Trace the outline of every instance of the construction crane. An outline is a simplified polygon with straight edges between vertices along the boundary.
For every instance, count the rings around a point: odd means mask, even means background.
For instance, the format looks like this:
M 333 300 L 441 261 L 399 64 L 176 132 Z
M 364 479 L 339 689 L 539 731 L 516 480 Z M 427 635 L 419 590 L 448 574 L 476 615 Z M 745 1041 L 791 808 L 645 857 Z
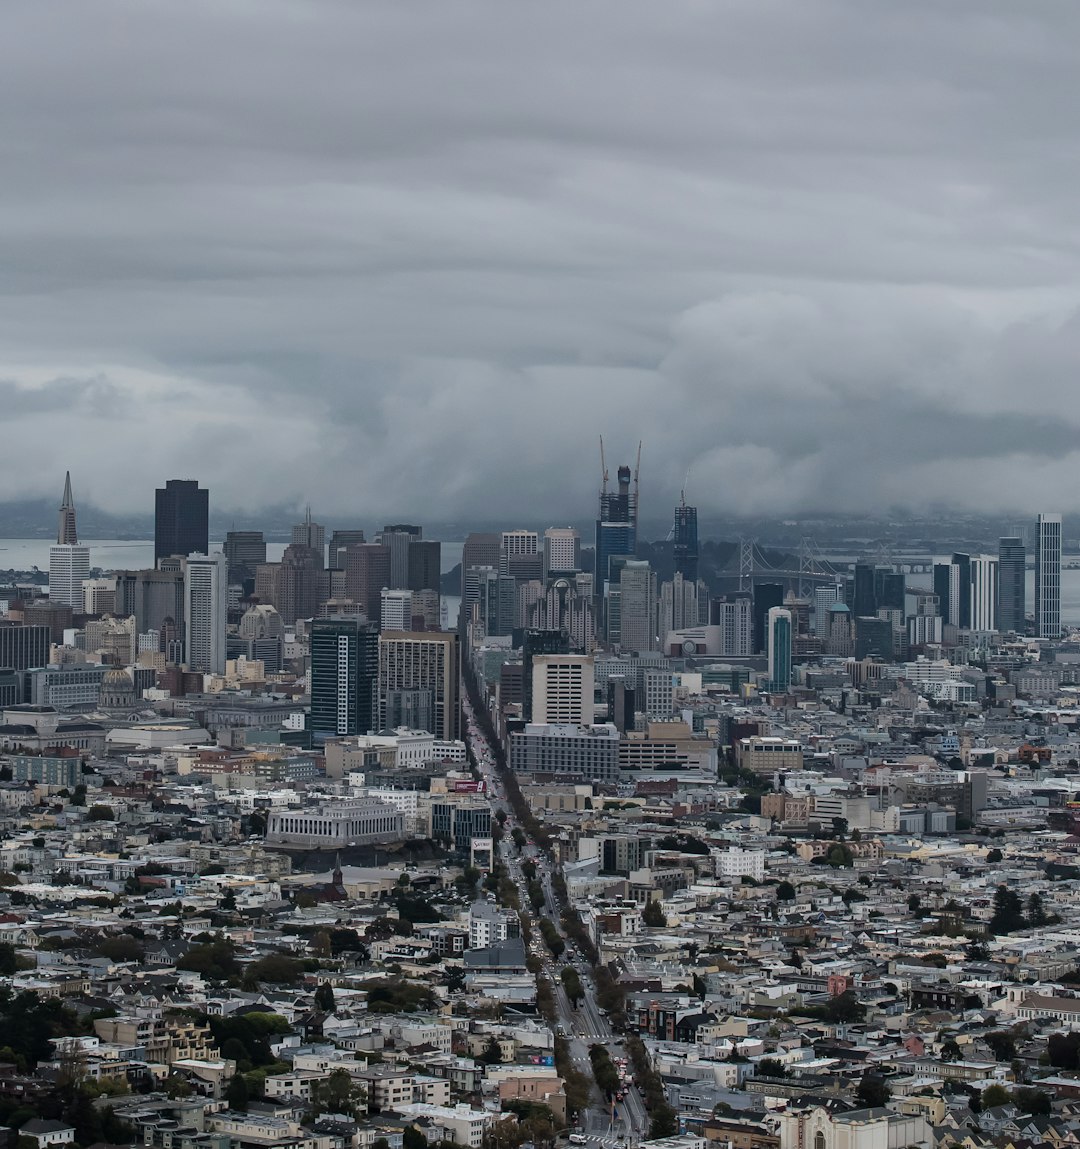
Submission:
M 605 459 L 603 440 L 602 435 L 600 435 L 600 451 L 602 471 L 602 494 L 607 493 L 607 486 L 609 477 Z

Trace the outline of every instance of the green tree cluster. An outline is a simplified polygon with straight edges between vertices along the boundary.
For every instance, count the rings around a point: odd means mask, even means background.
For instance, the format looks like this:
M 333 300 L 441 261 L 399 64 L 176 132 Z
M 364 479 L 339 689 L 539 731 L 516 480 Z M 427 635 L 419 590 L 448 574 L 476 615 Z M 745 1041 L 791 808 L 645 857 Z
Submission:
M 662 928 L 667 926 L 667 920 L 660 902 L 656 900 L 649 900 L 645 906 L 642 915 L 642 921 L 645 926 Z

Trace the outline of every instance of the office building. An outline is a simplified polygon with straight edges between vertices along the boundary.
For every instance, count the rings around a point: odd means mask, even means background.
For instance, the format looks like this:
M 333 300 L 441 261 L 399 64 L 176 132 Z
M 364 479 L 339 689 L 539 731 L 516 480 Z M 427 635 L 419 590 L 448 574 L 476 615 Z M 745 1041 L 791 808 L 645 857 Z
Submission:
M 885 567 L 876 567 L 874 577 L 874 589 L 875 613 L 882 610 L 896 610 L 903 611 L 905 606 L 906 580 L 904 573 L 892 570 Z
M 84 608 L 83 582 L 90 577 L 90 549 L 78 544 L 75 509 L 72 495 L 70 473 L 67 473 L 58 519 L 57 544 L 50 548 L 49 591 L 50 601 L 70 608 L 74 611 L 82 612 Z
M 48 666 L 50 651 L 50 628 L 46 625 L 29 625 L 0 621 L 0 668 L 9 668 L 19 671 Z
M 333 531 L 330 539 L 328 565 L 332 569 L 344 570 L 346 563 L 346 552 L 349 547 L 362 544 L 366 541 L 364 531 L 360 529 L 342 529 Z
M 510 769 L 515 775 L 540 774 L 578 781 L 617 782 L 620 776 L 619 757 L 620 735 L 614 724 L 583 726 L 561 726 L 528 724 L 523 731 L 510 734 Z
M 675 573 L 691 584 L 697 583 L 699 568 L 699 550 L 697 508 L 681 502 L 675 511 L 673 538 L 673 553 Z
M 500 565 L 501 539 L 498 534 L 473 532 L 466 536 L 462 551 L 460 595 L 464 606 L 470 606 L 475 599 L 475 585 L 470 580 L 470 572 L 480 568 L 492 567 L 498 571 Z
M 544 556 L 539 544 L 538 532 L 526 530 L 514 530 L 502 533 L 499 564 L 500 575 L 514 579 L 519 585 L 523 582 L 542 579 L 544 571 Z
M 184 573 L 179 570 L 146 569 L 137 571 L 120 571 L 116 577 L 115 613 L 124 617 L 135 615 L 137 632 L 161 631 L 168 622 L 182 632 L 184 624 Z
M 388 581 L 385 585 L 392 589 L 409 589 L 409 550 L 411 542 L 422 539 L 422 527 L 410 524 L 391 524 L 385 526 L 375 540 L 388 550 L 390 567 Z
M 64 641 L 64 631 L 73 627 L 73 608 L 69 605 L 44 599 L 38 599 L 25 605 L 22 612 L 24 624 L 30 626 L 45 626 L 49 631 L 51 643 L 59 645 Z
M 433 700 L 434 713 L 429 723 L 419 728 L 428 730 L 443 740 L 457 740 L 460 731 L 459 694 L 460 662 L 458 635 L 453 632 L 416 632 L 382 631 L 379 640 L 379 674 L 380 728 L 388 728 L 387 707 L 395 692 L 430 692 Z
M 875 568 L 872 564 L 864 563 L 855 563 L 853 571 L 853 580 L 852 584 L 853 598 L 850 605 L 853 615 L 867 617 L 876 615 L 875 580 Z
M 607 682 L 607 699 L 609 720 L 622 733 L 635 728 L 637 694 L 624 675 L 609 675 Z
M 378 543 L 365 543 L 349 547 L 346 551 L 345 582 L 346 597 L 359 605 L 369 621 L 379 623 L 382 589 L 391 586 L 390 548 Z
M 229 531 L 226 535 L 223 550 L 230 568 L 246 568 L 252 571 L 259 565 L 266 562 L 266 543 L 262 531 Z
M 581 570 L 580 543 L 580 533 L 575 529 L 567 527 L 545 529 L 543 541 L 544 561 L 544 578 L 560 575 L 570 575 Z
M 163 558 L 197 553 L 205 555 L 209 552 L 208 523 L 208 490 L 200 488 L 197 481 L 172 479 L 166 482 L 165 487 L 155 492 L 155 566 Z
M 1060 514 L 1044 513 L 1037 516 L 1035 547 L 1035 633 L 1037 637 L 1053 639 L 1061 636 L 1061 589 L 1062 519 Z
M 791 612 L 783 607 L 771 607 L 767 615 L 767 639 L 768 673 L 770 687 L 773 691 L 785 692 L 790 688 L 792 679 L 792 647 L 793 625 Z
M 114 576 L 107 577 L 85 579 L 83 585 L 83 612 L 88 615 L 116 614 L 116 580 Z
M 317 569 L 323 569 L 325 565 L 325 526 L 312 521 L 310 505 L 306 510 L 304 521 L 292 527 L 291 538 L 291 544 L 296 547 L 304 547 L 313 552 Z
M 655 572 L 647 561 L 627 560 L 623 566 L 619 581 L 619 609 L 620 613 L 619 644 L 623 650 L 652 651 L 658 648 L 656 629 L 657 617 L 657 593 Z
M 1025 626 L 1025 590 L 1026 552 L 1023 539 L 1015 536 L 999 538 L 998 557 L 998 629 L 1004 633 L 1012 632 L 1023 633 Z
M 749 594 L 737 594 L 730 597 L 713 600 L 710 609 L 710 623 L 720 629 L 720 655 L 730 657 L 748 657 L 754 654 L 753 639 L 753 601 Z
M 185 573 L 185 661 L 191 671 L 220 675 L 224 674 L 226 658 L 227 586 L 227 561 L 222 553 L 209 554 L 188 554 Z
M 669 632 L 708 624 L 708 596 L 705 584 L 688 581 L 677 569 L 671 582 L 662 583 L 660 589 L 658 635 L 663 645 Z
M 310 633 L 311 665 L 311 704 L 309 728 L 318 737 L 363 735 L 375 730 L 378 718 L 377 699 L 378 689 L 379 641 L 376 626 L 353 619 L 330 618 L 313 620 Z
M 997 612 L 999 597 L 999 563 L 997 558 L 992 556 L 979 555 L 972 556 L 969 563 L 970 586 L 969 624 L 971 630 L 978 632 L 992 632 L 999 630 Z
M 534 659 L 543 655 L 566 655 L 570 654 L 569 643 L 569 635 L 564 631 L 556 629 L 527 629 L 522 637 L 523 689 L 523 699 L 522 714 L 526 722 L 531 721 L 533 700 L 533 679 L 532 668 Z
M 386 588 L 381 593 L 380 624 L 384 629 L 391 630 L 407 631 L 412 629 L 413 609 L 413 593 L 409 590 L 397 590 Z
M 668 669 L 651 667 L 643 669 L 641 676 L 642 685 L 640 695 L 643 701 L 643 714 L 649 720 L 668 721 L 674 717 L 676 709 L 676 688 L 679 678 Z
M 312 618 L 317 615 L 322 601 L 329 597 L 328 577 L 322 565 L 321 553 L 306 545 L 293 543 L 286 547 L 279 565 L 276 594 L 273 604 L 280 614 L 286 626 L 291 626 L 299 620 Z
M 784 589 L 783 584 L 769 583 L 756 583 L 753 588 L 753 633 L 754 653 L 765 653 L 767 649 L 767 641 L 766 624 L 768 611 L 774 607 L 783 607 Z
M 817 586 L 814 592 L 814 611 L 813 632 L 815 636 L 824 639 L 828 639 L 830 617 L 829 610 L 833 604 L 845 601 L 845 589 L 842 583 Z
M 90 548 L 78 545 L 58 545 L 50 547 L 49 593 L 50 601 L 60 606 L 65 606 L 81 613 L 84 608 L 83 584 L 90 576 Z
M 406 556 L 407 568 L 406 589 L 416 592 L 429 591 L 438 596 L 441 590 L 441 543 L 436 540 L 425 540 L 416 538 L 409 543 Z
M 28 670 L 24 676 L 26 687 L 23 693 L 24 701 L 34 706 L 52 707 L 58 710 L 96 706 L 99 701 L 103 680 L 111 668 L 106 666 L 85 665 L 81 666 L 47 667 Z
M 933 564 L 934 593 L 938 596 L 940 613 L 944 623 L 959 627 L 965 627 L 970 616 L 970 560 L 968 555 L 960 556 L 954 555 L 951 562 Z M 962 563 L 955 561 L 959 557 L 964 558 Z
M 592 723 L 594 716 L 594 670 L 592 656 L 562 654 L 540 654 L 531 658 L 532 695 L 530 720 L 536 724 L 587 725 Z
M 854 618 L 854 656 L 859 661 L 872 658 L 890 662 L 895 658 L 896 644 L 896 630 L 893 620 L 887 615 L 891 612 L 883 612 L 886 616 L 858 617 Z

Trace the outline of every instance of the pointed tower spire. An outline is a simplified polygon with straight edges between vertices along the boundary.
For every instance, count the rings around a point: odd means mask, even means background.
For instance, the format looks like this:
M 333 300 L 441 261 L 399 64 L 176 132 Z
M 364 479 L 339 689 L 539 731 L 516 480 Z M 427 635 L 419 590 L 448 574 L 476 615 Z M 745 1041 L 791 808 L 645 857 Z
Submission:
M 68 470 L 65 477 L 65 483 L 62 502 L 59 512 L 57 543 L 63 545 L 77 545 L 76 515 L 71 486 L 70 472 Z

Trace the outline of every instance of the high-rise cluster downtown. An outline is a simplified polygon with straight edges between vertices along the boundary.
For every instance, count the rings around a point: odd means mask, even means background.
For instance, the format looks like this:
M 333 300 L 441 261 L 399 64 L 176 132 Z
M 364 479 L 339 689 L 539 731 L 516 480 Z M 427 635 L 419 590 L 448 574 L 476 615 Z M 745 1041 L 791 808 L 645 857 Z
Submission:
M 276 675 L 302 664 L 311 692 L 310 730 L 318 739 L 409 725 L 452 739 L 457 729 L 458 680 L 463 656 L 489 644 L 522 651 L 520 692 L 523 716 L 530 718 L 538 688 L 540 714 L 585 714 L 588 710 L 553 706 L 572 684 L 590 682 L 611 692 L 612 713 L 633 714 L 635 690 L 663 691 L 661 667 L 670 659 L 760 660 L 762 680 L 773 691 L 788 692 L 808 659 L 889 660 L 953 648 L 958 639 L 974 659 L 992 634 L 1012 634 L 1053 641 L 1061 636 L 1062 515 L 1041 512 L 1026 539 L 1019 531 L 1000 537 L 996 555 L 956 550 L 919 577 L 887 562 L 855 561 L 849 571 L 818 577 L 807 595 L 790 580 L 756 574 L 738 582 L 702 561 L 697 509 L 680 493 L 666 542 L 642 543 L 639 526 L 641 445 L 634 464 L 618 464 L 611 479 L 603 451 L 591 552 L 574 526 L 519 527 L 468 536 L 462 546 L 460 611 L 454 629 L 444 629 L 441 546 L 416 523 L 389 522 L 370 539 L 358 525 L 329 531 L 306 510 L 278 561 L 269 561 L 262 531 L 230 529 L 219 552 L 211 552 L 208 490 L 192 479 L 171 479 L 155 492 L 154 566 L 91 577 L 90 548 L 79 540 L 71 477 L 66 474 L 50 561 L 50 597 L 25 605 L 23 634 L 3 627 L 0 672 L 21 673 L 41 662 L 43 651 L 75 641 L 102 665 L 130 666 L 132 681 L 177 693 L 244 682 L 244 674 Z M 581 662 L 601 651 L 634 656 L 645 669 L 635 685 L 602 682 L 583 671 Z M 1029 613 L 1025 585 L 1029 554 L 1034 568 L 1033 612 Z

